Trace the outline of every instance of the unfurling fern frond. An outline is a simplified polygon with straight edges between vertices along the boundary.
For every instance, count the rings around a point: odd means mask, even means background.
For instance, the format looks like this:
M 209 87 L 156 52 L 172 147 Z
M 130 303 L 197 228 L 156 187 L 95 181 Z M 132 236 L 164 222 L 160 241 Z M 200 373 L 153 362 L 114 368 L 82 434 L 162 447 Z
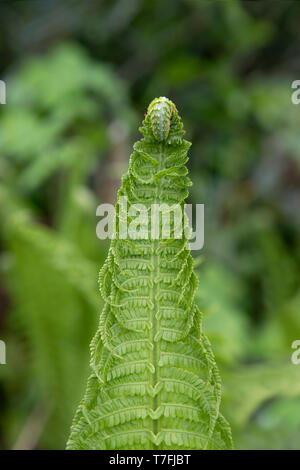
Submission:
M 135 144 L 128 171 L 124 177 L 118 195 L 115 237 L 112 241 L 107 260 L 100 273 L 100 287 L 105 303 L 98 330 L 91 344 L 91 363 L 92 373 L 88 382 L 86 393 L 75 415 L 67 449 L 226 449 L 232 447 L 231 433 L 229 425 L 220 413 L 221 387 L 218 371 L 210 345 L 201 328 L 201 314 L 195 302 L 196 278 L 186 235 L 188 223 L 184 214 L 181 238 L 175 237 L 175 218 L 171 224 L 171 239 L 166 239 L 160 234 L 162 224 L 159 220 L 159 236 L 154 236 L 147 224 L 144 238 L 128 239 L 120 236 L 123 215 L 120 209 L 121 196 L 127 198 L 129 215 L 132 204 L 143 204 L 148 214 L 152 204 L 178 205 L 183 209 L 190 182 L 185 165 L 190 144 L 183 139 L 183 127 L 175 105 L 167 98 L 158 98 L 151 103 L 140 131 L 145 137 Z

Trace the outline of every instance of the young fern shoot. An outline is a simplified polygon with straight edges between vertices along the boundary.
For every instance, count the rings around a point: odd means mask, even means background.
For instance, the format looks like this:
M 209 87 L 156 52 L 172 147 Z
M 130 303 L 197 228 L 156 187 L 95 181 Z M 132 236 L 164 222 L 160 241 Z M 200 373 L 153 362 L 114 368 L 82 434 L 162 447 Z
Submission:
M 159 218 L 159 234 L 154 236 L 149 224 L 144 225 L 144 237 L 121 237 L 122 212 L 121 199 L 127 197 L 127 217 L 133 205 L 142 204 L 148 213 L 153 204 L 183 207 L 191 184 L 186 166 L 190 143 L 183 139 L 183 126 L 175 106 L 168 98 L 160 97 L 151 103 L 140 130 L 144 137 L 134 145 L 128 171 L 123 178 L 116 206 L 116 227 L 106 262 L 100 272 L 100 289 L 105 302 L 98 330 L 91 344 L 91 373 L 85 395 L 76 413 L 66 449 L 171 449 L 232 449 L 231 429 L 220 412 L 221 390 L 220 378 L 210 344 L 202 330 L 201 314 L 195 301 L 197 279 L 193 269 L 193 260 L 189 249 L 187 230 L 188 222 L 183 210 L 181 237 L 175 236 L 175 218 L 170 225 L 170 238 L 166 239 L 161 234 L 162 222 Z

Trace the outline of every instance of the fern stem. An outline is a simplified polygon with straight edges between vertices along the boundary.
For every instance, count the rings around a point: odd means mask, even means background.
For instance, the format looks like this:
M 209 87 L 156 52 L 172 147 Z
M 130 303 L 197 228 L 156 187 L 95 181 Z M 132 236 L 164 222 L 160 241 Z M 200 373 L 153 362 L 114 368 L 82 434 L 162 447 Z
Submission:
M 154 242 L 154 248 L 151 260 L 154 268 L 152 274 L 153 287 L 152 292 L 152 299 L 154 307 L 152 311 L 151 322 L 152 326 L 150 340 L 153 345 L 152 363 L 154 367 L 154 371 L 152 379 L 152 387 L 155 389 L 160 380 L 159 373 L 159 369 L 158 365 L 160 357 L 159 343 L 156 338 L 156 336 L 159 330 L 159 321 L 157 317 L 159 310 L 159 301 L 160 287 L 158 282 L 160 274 L 159 265 L 160 267 L 159 242 L 157 238 Z M 158 172 L 163 168 L 163 145 L 159 144 L 159 161 Z M 157 436 L 159 432 L 159 418 L 156 420 L 152 420 L 152 429 L 155 436 Z M 159 406 L 159 399 L 157 394 L 155 394 L 152 400 L 152 409 L 154 413 Z M 154 203 L 158 205 L 160 194 L 160 183 L 157 185 Z M 157 447 L 154 443 L 153 449 L 157 449 Z

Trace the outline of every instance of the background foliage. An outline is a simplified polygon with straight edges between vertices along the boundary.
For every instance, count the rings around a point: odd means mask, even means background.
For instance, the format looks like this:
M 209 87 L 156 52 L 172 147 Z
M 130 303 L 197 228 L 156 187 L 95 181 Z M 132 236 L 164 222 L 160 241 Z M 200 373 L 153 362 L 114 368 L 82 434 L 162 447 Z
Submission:
M 299 278 L 300 239 L 299 223 L 300 189 L 300 111 L 291 101 L 291 82 L 299 78 L 299 35 L 300 4 L 296 1 L 176 0 L 165 2 L 154 0 L 91 0 L 85 1 L 33 0 L 0 2 L 0 76 L 7 81 L 7 105 L 0 107 L 0 338 L 7 343 L 7 365 L 0 365 L 0 448 L 64 448 L 73 413 L 85 384 L 89 357 L 88 345 L 97 323 L 102 301 L 97 286 L 97 273 L 106 254 L 108 244 L 95 239 L 96 207 L 100 202 L 112 202 L 130 153 L 130 146 L 138 137 L 136 129 L 148 104 L 155 96 L 166 95 L 176 103 L 184 121 L 188 140 L 192 141 L 189 166 L 193 183 L 191 202 L 205 204 L 205 248 L 195 255 L 199 279 L 198 302 L 205 315 L 205 329 L 213 344 L 223 379 L 224 391 L 223 413 L 231 421 L 236 448 L 299 449 L 300 427 L 300 366 L 291 365 L 291 343 L 300 337 L 300 301 Z

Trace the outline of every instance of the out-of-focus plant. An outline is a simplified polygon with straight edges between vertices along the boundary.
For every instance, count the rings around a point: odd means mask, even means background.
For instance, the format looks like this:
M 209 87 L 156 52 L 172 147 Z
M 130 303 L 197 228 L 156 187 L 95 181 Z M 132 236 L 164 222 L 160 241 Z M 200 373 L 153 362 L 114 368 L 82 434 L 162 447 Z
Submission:
M 297 387 L 300 366 L 290 365 L 291 341 L 300 338 L 299 310 L 300 306 L 299 277 L 300 254 L 299 209 L 300 204 L 299 131 L 300 107 L 291 103 L 291 83 L 299 77 L 298 57 L 300 2 L 268 2 L 177 0 L 170 2 L 139 0 L 98 0 L 71 3 L 55 0 L 48 2 L 17 2 L 2 2 L 0 18 L 1 72 L 18 76 L 20 62 L 26 64 L 33 51 L 42 51 L 51 44 L 71 39 L 80 40 L 94 58 L 111 64 L 128 83 L 134 107 L 142 114 L 146 104 L 154 96 L 163 94 L 170 97 L 184 110 L 188 139 L 193 141 L 189 164 L 193 183 L 190 201 L 205 204 L 205 244 L 200 255 L 198 301 L 204 315 L 204 329 L 213 341 L 224 384 L 225 412 L 232 425 L 236 448 L 299 448 L 299 395 Z M 93 183 L 102 190 L 98 177 L 99 173 L 93 163 L 79 157 L 71 171 L 63 169 L 69 157 L 37 187 L 30 176 L 35 157 L 21 158 L 1 152 L 0 171 L 12 190 L 38 214 L 35 218 L 62 230 L 61 220 L 65 221 L 65 231 L 97 267 L 102 264 L 94 237 L 94 195 L 89 189 Z M 22 400 L 27 375 L 28 357 L 23 351 L 22 330 L 16 335 L 8 325 L 15 317 L 8 302 L 14 303 L 14 291 L 9 294 L 1 287 L 1 305 L 6 306 L 6 328 L 1 330 L 1 339 L 9 339 L 7 351 L 18 363 L 18 368 L 2 367 L 0 373 L 9 375 L 0 404 L 5 412 L 5 441 L 0 445 L 7 447 L 14 441 L 33 403 L 30 395 Z M 111 105 L 106 106 L 101 98 L 98 103 L 102 110 L 89 117 L 75 118 L 63 134 L 63 143 L 84 139 L 91 127 L 92 139 L 86 138 L 82 155 L 94 145 L 110 157 L 105 149 L 124 132 L 124 127 L 110 115 Z M 60 72 L 55 69 L 42 99 L 47 102 L 47 88 L 53 88 L 50 96 L 58 92 Z M 59 184 L 69 179 L 75 182 L 82 163 L 91 184 Z M 0 265 L 7 274 L 12 265 L 12 256 L 4 245 Z M 120 145 L 115 143 L 115 150 L 107 176 L 112 176 L 119 164 Z M 30 106 L 41 125 L 48 116 L 44 106 Z M 55 127 L 51 119 L 43 133 L 54 133 Z M 85 85 L 76 92 L 92 97 Z M 7 101 L 9 106 L 11 87 L 9 77 Z M 54 447 L 53 435 L 47 445 Z M 43 61 L 49 71 L 47 55 Z M 31 96 L 21 92 L 22 100 Z M 26 358 L 26 363 L 20 366 L 21 358 Z M 10 109 L 1 107 L 2 114 Z M 2 131 L 1 142 L 7 136 Z M 266 385 L 268 393 L 261 391 Z M 72 221 L 76 229 L 71 231 Z
M 12 299 L 12 312 L 7 325 L 9 374 L 3 384 L 9 405 L 4 416 L 6 446 L 33 447 L 38 443 L 51 448 L 60 447 L 64 444 L 73 411 L 85 380 L 88 345 L 102 303 L 97 295 L 97 267 L 105 253 L 105 245 L 98 245 L 95 233 L 96 196 L 94 191 L 100 183 L 95 179 L 89 184 L 90 176 L 95 174 L 101 158 L 111 151 L 114 142 L 108 128 L 117 124 L 126 139 L 134 114 L 129 110 L 126 88 L 109 67 L 95 62 L 87 56 L 83 49 L 73 44 L 64 44 L 53 49 L 44 57 L 37 56 L 27 61 L 9 77 L 10 101 L 0 118 L 1 138 L 0 212 L 2 221 L 1 238 L 4 248 L 0 259 L 6 287 Z M 16 397 L 12 391 L 17 387 L 16 394 L 19 398 L 18 413 L 14 410 Z M 20 374 L 25 377 L 24 383 L 19 383 Z M 6 374 L 4 367 L 0 373 Z

